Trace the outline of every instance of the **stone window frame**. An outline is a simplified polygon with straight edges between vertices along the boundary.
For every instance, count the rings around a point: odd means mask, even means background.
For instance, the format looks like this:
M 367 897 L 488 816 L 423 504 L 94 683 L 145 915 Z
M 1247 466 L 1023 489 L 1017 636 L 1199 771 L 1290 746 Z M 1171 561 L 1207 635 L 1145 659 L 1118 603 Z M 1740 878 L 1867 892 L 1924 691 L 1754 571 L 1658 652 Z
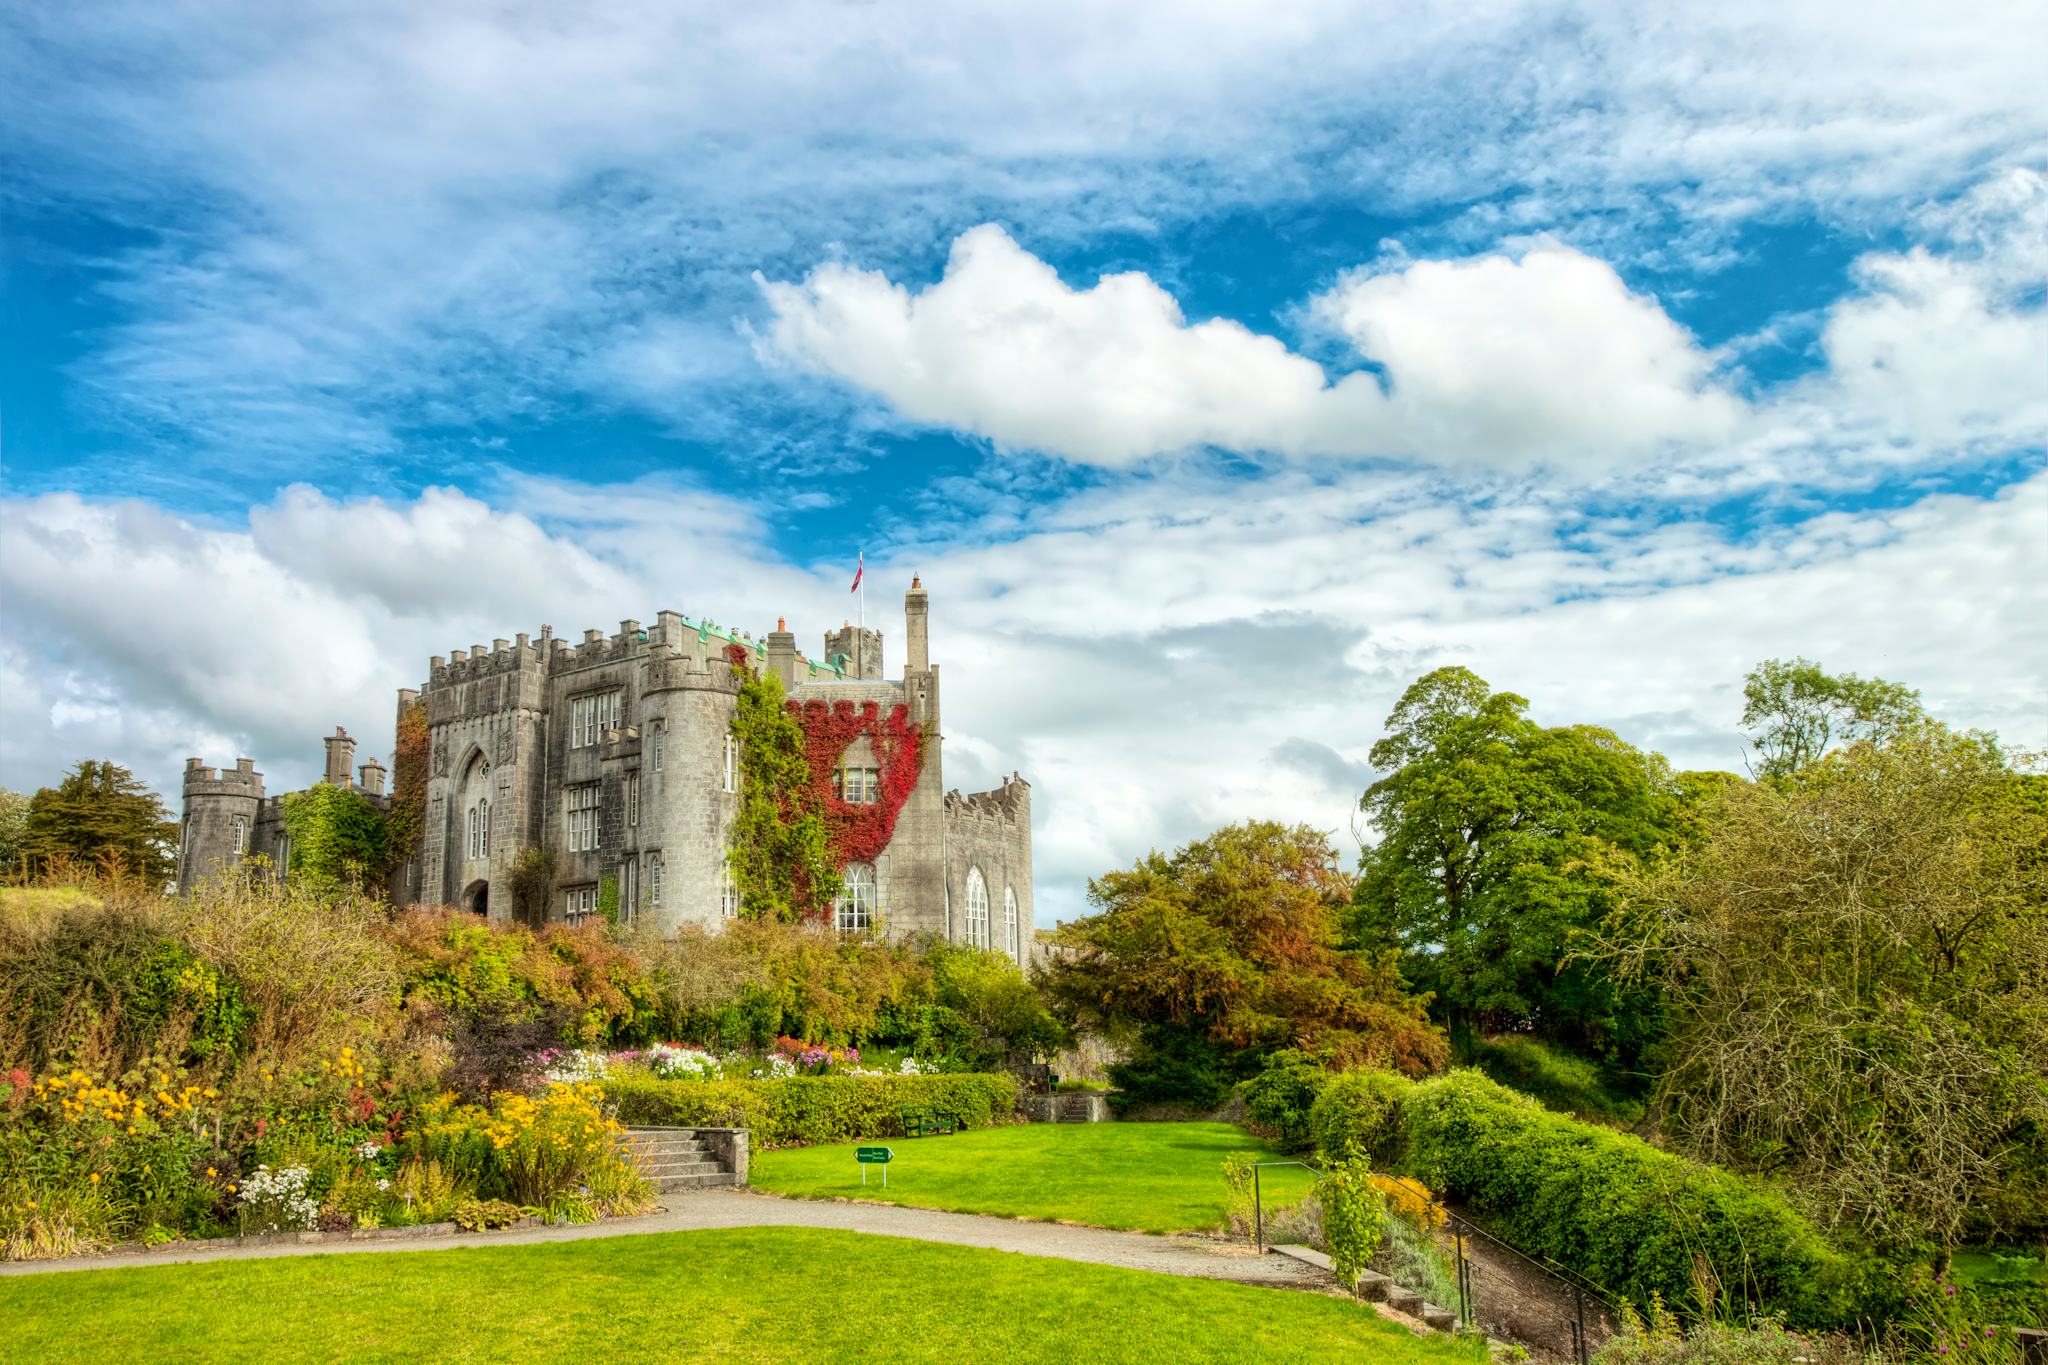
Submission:
M 564 841 L 568 852 L 594 851 L 600 847 L 600 784 L 594 782 L 574 785 L 564 790 Z
M 872 930 L 880 917 L 879 877 L 872 863 L 850 863 L 843 873 L 841 894 L 834 900 L 834 927 L 840 933 L 864 933 Z
M 1021 961 L 1021 947 L 1019 937 L 1019 905 L 1012 886 L 1005 884 L 1003 921 L 1004 949 L 1016 960 Z
M 584 922 L 596 913 L 599 889 L 596 883 L 564 888 L 564 922 L 573 926 Z
M 723 771 L 722 790 L 728 793 L 737 792 L 739 783 L 740 747 L 738 737 L 728 731 L 724 738 L 723 755 Z
M 743 895 L 734 876 L 729 862 L 722 862 L 720 869 L 720 915 L 723 920 L 736 920 L 742 907 Z
M 842 765 L 833 770 L 832 780 L 835 797 L 849 804 L 874 804 L 880 801 L 880 768 L 871 766 Z
M 665 724 L 656 721 L 651 728 L 651 759 L 650 766 L 653 771 L 661 771 L 664 766 L 665 736 Z
M 232 826 L 232 840 L 234 857 L 239 860 L 247 855 L 249 847 L 249 831 L 247 819 L 241 816 L 234 816 Z
M 570 749 L 589 747 L 600 743 L 605 732 L 621 726 L 623 715 L 623 689 L 613 688 L 588 692 L 570 699 Z
M 990 947 L 990 908 L 986 879 L 978 865 L 971 865 L 965 884 L 965 918 L 966 938 L 969 945 L 986 950 Z
M 664 885 L 664 860 L 659 852 L 654 852 L 648 856 L 648 883 L 650 907 L 661 907 Z
M 640 806 L 640 777 L 636 772 L 625 775 L 625 799 L 626 823 L 630 826 L 637 826 L 639 822 Z

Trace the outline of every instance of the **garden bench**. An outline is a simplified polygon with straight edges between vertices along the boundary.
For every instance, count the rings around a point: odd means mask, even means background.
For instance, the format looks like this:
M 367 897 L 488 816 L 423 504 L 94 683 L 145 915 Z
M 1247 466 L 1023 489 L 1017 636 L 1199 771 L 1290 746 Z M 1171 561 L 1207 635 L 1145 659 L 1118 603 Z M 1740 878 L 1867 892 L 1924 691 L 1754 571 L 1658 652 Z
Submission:
M 952 1134 L 957 1130 L 955 1120 L 949 1115 L 937 1113 L 929 1107 L 907 1106 L 898 1111 L 904 1137 L 918 1137 L 929 1135 Z

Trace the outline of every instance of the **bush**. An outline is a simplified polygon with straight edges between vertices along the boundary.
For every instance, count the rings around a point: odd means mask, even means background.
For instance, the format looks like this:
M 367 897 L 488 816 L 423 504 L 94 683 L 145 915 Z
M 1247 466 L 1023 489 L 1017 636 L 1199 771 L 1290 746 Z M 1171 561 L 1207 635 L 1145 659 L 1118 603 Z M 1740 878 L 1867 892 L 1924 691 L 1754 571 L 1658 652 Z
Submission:
M 1470 1049 L 1470 1062 L 1496 1082 L 1530 1095 L 1549 1108 L 1593 1121 L 1629 1126 L 1640 1122 L 1646 1112 L 1642 1102 L 1617 1093 L 1605 1083 L 1597 1065 L 1526 1036 L 1505 1036 L 1476 1041 Z
M 1410 1087 L 1400 1101 L 1409 1172 L 1457 1199 L 1500 1235 L 1526 1253 L 1552 1258 L 1618 1297 L 1643 1305 L 1656 1295 L 1666 1302 L 1706 1309 L 1694 1288 L 1696 1264 L 1711 1276 L 1713 1295 L 1782 1312 L 1796 1325 L 1836 1326 L 1856 1318 L 1861 1294 L 1849 1263 L 1783 1200 L 1728 1172 L 1666 1154 L 1633 1137 L 1556 1114 L 1468 1069 Z
M 1286 1048 L 1268 1056 L 1263 1071 L 1241 1086 L 1247 1124 L 1292 1152 L 1310 1146 L 1309 1121 L 1310 1110 L 1329 1075 L 1314 1055 Z
M 1125 1061 L 1110 1065 L 1107 1073 L 1118 1092 L 1110 1102 L 1119 1113 L 1134 1106 L 1149 1104 L 1184 1105 L 1197 1110 L 1218 1110 L 1228 1099 L 1232 1082 L 1220 1047 L 1205 1037 L 1165 1027 L 1143 1029 L 1132 1055 Z
M 1404 1094 L 1413 1086 L 1403 1078 L 1388 1072 L 1357 1070 L 1332 1076 L 1322 1087 L 1310 1109 L 1307 1134 L 1319 1159 L 1329 1166 L 1363 1157 L 1384 1167 L 1398 1167 L 1405 1146 L 1400 1113 Z
M 1009 1076 L 966 1073 L 919 1076 L 830 1075 L 773 1080 L 667 1081 L 635 1072 L 608 1077 L 604 1089 L 623 1123 L 648 1126 L 749 1128 L 754 1147 L 800 1146 L 902 1134 L 900 1111 L 906 1107 L 924 1107 L 966 1129 L 1007 1123 L 1016 1108 L 1016 1084 Z
M 1351 1160 L 1333 1167 L 1314 1187 L 1315 1198 L 1320 1208 L 1325 1246 L 1340 1284 L 1350 1285 L 1368 1266 L 1384 1238 L 1388 1219 L 1385 1202 L 1364 1160 Z

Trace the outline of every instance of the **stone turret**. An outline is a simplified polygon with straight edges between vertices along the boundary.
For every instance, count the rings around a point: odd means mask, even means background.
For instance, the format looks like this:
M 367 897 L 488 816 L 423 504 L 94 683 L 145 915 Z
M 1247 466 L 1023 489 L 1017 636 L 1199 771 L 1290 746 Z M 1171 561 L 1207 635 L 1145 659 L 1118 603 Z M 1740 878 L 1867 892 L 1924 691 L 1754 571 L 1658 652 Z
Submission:
M 262 774 L 254 769 L 252 758 L 239 757 L 233 770 L 207 768 L 199 757 L 188 758 L 182 786 L 184 818 L 181 830 L 178 875 L 179 890 L 185 891 L 241 861 L 252 848 L 258 820 L 264 809 L 265 795 Z
M 905 596 L 906 636 L 906 674 L 923 671 L 929 668 L 929 598 L 918 577 L 914 575 L 912 583 Z
M 824 644 L 827 663 L 843 660 L 846 679 L 879 680 L 883 678 L 882 637 L 878 630 L 843 624 L 839 630 L 826 633 Z

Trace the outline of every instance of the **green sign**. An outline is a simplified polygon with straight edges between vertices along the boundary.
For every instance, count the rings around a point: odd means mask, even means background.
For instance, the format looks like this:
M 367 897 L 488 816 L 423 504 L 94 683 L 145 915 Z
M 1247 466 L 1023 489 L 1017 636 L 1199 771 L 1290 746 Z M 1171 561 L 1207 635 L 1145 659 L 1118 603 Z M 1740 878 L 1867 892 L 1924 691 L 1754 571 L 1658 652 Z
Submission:
M 863 1164 L 888 1164 L 893 1158 L 893 1150 L 887 1147 L 858 1147 L 856 1151 L 856 1162 Z

